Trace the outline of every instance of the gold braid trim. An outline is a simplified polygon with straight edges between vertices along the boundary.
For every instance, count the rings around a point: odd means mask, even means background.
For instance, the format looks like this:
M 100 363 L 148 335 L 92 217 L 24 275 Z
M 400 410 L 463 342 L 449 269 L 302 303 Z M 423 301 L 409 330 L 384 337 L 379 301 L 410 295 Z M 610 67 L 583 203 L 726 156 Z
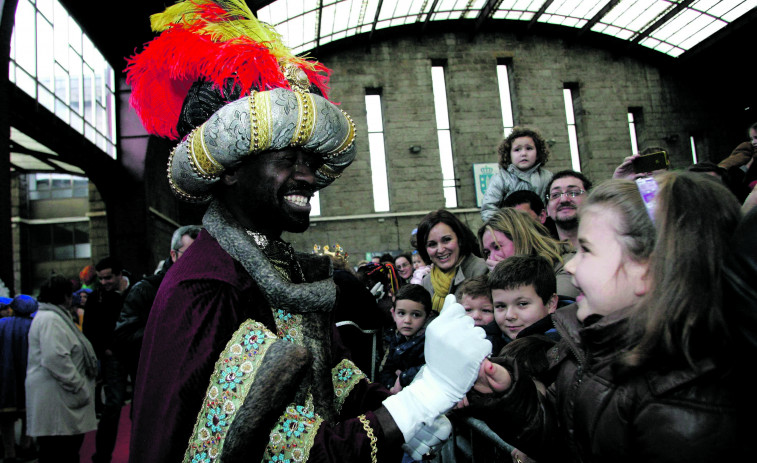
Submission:
M 174 149 L 170 151 L 167 167 L 167 175 L 170 186 L 175 195 L 184 200 L 190 202 L 203 202 L 209 199 L 211 195 L 205 196 L 199 196 L 193 195 L 184 191 L 173 181 L 172 172 L 172 165 L 176 152 L 181 145 L 181 143 L 172 148 Z M 187 148 L 187 155 L 189 158 L 189 148 Z
M 204 129 L 205 123 L 191 131 L 189 138 L 189 144 L 190 164 L 194 172 L 202 178 L 209 179 L 213 179 L 218 178 L 225 168 L 217 161 L 213 157 L 208 150 L 204 142 Z
M 349 131 L 345 138 L 342 142 L 339 147 L 332 151 L 324 155 L 324 159 L 328 160 L 332 158 L 337 157 L 352 146 L 356 137 L 356 130 L 355 125 L 351 117 L 347 113 L 340 109 L 347 121 L 349 126 Z
M 365 415 L 359 415 L 358 418 L 362 424 L 365 431 L 370 440 L 371 452 L 371 459 L 372 463 L 377 463 L 377 439 L 374 434 L 373 430 L 368 420 Z
M 338 172 L 331 167 L 327 164 L 323 164 L 318 170 L 318 172 L 322 174 L 323 176 L 332 180 L 332 181 L 340 177 L 341 173 Z
M 302 146 L 313 136 L 316 123 L 316 118 L 315 103 L 312 94 L 306 93 L 294 92 L 298 102 L 298 119 L 297 126 L 290 144 L 290 146 Z
M 267 93 L 254 92 L 248 97 L 249 103 L 251 129 L 251 153 L 256 153 L 264 151 L 270 147 L 272 142 L 271 115 L 271 107 L 270 100 Z

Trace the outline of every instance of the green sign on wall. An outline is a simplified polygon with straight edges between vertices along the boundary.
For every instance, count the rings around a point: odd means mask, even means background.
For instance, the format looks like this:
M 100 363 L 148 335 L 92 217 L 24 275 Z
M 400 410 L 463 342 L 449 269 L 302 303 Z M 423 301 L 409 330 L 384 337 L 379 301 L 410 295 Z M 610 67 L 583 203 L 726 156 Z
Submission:
M 476 191 L 476 203 L 479 208 L 482 206 L 483 198 L 489 183 L 493 175 L 498 171 L 499 167 L 497 163 L 475 163 L 473 166 L 474 183 Z

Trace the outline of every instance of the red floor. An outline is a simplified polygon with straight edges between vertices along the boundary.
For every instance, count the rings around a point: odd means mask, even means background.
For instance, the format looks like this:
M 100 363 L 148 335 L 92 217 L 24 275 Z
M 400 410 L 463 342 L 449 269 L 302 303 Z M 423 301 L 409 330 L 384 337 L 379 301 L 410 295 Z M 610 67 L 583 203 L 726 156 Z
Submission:
M 111 463 L 128 463 L 130 431 L 131 425 L 130 416 L 131 404 L 129 403 L 123 407 L 119 424 L 119 430 L 115 447 Z M 95 450 L 95 436 L 96 432 L 94 431 L 86 434 L 80 453 L 80 461 L 83 463 L 89 463 Z

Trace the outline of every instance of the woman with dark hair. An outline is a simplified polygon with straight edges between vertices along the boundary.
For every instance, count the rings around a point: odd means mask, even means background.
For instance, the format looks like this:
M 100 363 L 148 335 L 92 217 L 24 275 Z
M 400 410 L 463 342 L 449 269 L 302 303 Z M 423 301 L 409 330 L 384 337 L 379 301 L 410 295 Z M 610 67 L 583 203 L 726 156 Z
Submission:
M 39 308 L 29 331 L 29 349 L 26 382 L 26 403 L 28 427 L 28 435 L 38 437 L 40 463 L 64 461 L 68 462 L 79 461 L 79 452 L 85 433 L 97 428 L 94 403 L 95 380 L 97 372 L 97 359 L 90 343 L 76 326 L 68 310 L 72 300 L 72 282 L 63 276 L 56 275 L 43 282 L 38 299 Z
M 457 288 L 465 279 L 488 273 L 488 269 L 484 260 L 480 258 L 477 239 L 471 230 L 455 216 L 448 211 L 441 209 L 430 213 L 424 217 L 418 227 L 418 251 L 424 261 L 433 263 L 432 271 L 423 278 L 422 284 L 430 293 L 432 297 L 432 307 L 434 311 L 440 312 L 446 296 L 455 292 Z

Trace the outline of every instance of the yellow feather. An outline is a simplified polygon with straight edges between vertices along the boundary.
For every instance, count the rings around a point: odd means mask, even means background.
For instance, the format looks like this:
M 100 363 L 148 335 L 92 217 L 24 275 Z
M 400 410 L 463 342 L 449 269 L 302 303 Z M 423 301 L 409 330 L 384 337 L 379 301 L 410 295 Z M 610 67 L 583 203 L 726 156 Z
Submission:
M 151 26 L 154 32 L 162 32 L 175 24 L 195 25 L 202 20 L 201 30 L 206 34 L 210 35 L 213 41 L 222 42 L 241 37 L 247 37 L 269 48 L 271 54 L 280 60 L 295 63 L 301 66 L 314 67 L 314 63 L 302 57 L 295 56 L 283 42 L 280 34 L 270 25 L 258 20 L 243 0 L 182 0 L 167 8 L 164 12 L 151 15 Z M 202 6 L 215 4 L 226 12 L 211 20 L 202 17 L 200 13 Z

